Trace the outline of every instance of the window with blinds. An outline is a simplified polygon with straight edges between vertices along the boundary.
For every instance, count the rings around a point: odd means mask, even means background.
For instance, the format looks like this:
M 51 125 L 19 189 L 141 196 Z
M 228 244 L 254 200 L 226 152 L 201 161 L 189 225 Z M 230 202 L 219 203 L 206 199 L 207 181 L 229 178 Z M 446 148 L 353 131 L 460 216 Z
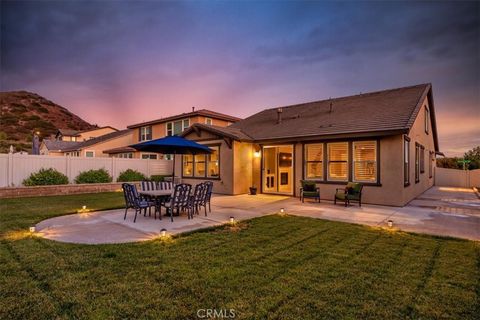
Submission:
M 305 157 L 306 161 L 305 166 L 305 175 L 307 179 L 323 179 L 323 144 L 309 144 L 305 145 Z
M 210 177 L 219 177 L 219 148 L 218 146 L 214 146 L 209 149 L 213 150 L 211 154 L 207 155 L 207 176 Z
M 333 181 L 348 181 L 348 142 L 340 142 L 338 143 L 328 143 L 327 146 L 328 172 L 328 180 Z
M 205 177 L 205 164 L 206 156 L 203 154 L 199 154 L 201 155 L 195 155 L 194 158 L 194 176 L 197 177 Z
M 353 142 L 353 164 L 354 175 L 353 179 L 357 182 L 377 182 L 377 145 L 376 141 L 359 141 L 357 142 Z
M 193 155 L 185 154 L 187 155 L 183 155 L 183 176 L 193 176 Z

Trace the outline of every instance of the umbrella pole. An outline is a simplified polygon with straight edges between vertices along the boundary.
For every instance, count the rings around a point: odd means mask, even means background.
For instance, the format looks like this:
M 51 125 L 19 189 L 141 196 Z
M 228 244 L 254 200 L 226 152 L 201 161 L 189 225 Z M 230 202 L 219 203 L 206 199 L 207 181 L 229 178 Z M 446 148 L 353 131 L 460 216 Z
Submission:
M 175 174 L 176 158 L 176 152 L 174 152 L 173 157 L 173 172 L 172 183 L 175 184 Z

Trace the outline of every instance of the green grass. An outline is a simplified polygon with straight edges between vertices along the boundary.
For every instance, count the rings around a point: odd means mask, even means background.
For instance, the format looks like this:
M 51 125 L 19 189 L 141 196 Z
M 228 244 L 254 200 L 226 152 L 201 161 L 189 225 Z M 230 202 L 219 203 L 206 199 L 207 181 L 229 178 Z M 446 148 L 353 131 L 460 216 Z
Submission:
M 97 319 L 119 318 L 126 319 L 195 319 L 198 309 L 234 309 L 238 319 L 293 319 L 344 318 L 399 319 L 412 318 L 432 319 L 437 318 L 478 319 L 480 290 L 480 248 L 477 242 L 396 232 L 389 232 L 361 226 L 306 218 L 273 215 L 247 221 L 234 228 L 222 227 L 192 233 L 166 241 L 158 240 L 132 244 L 110 245 L 79 245 L 59 243 L 31 236 L 19 231 L 45 218 L 74 211 L 84 204 L 96 209 L 117 207 L 123 204 L 120 193 L 0 200 L 0 319 L 63 319 L 74 318 Z

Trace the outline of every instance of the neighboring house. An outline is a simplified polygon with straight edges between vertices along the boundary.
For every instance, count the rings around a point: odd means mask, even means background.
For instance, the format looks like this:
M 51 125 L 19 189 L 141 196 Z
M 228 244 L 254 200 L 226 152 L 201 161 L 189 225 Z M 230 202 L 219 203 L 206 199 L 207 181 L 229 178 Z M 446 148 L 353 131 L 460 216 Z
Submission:
M 248 194 L 250 186 L 257 186 L 260 192 L 298 196 L 301 179 L 316 180 L 322 199 L 333 200 L 336 188 L 343 189 L 349 180 L 364 183 L 363 202 L 397 206 L 402 206 L 432 186 L 435 166 L 435 156 L 439 151 L 431 84 L 423 84 L 409 87 L 388 90 L 264 110 L 226 128 L 196 123 L 184 132 L 183 136 L 209 146 L 215 151 L 210 155 L 185 155 L 178 158 L 176 171 L 181 173 L 183 182 L 195 184 L 198 180 L 213 180 L 215 192 L 226 194 Z
M 109 155 L 103 152 L 105 150 L 119 147 L 121 146 L 130 144 L 133 138 L 133 131 L 129 129 L 119 131 L 115 129 L 115 131 L 80 142 L 43 139 L 40 149 L 40 154 L 47 155 L 54 155 L 78 157 L 80 156 L 85 157 L 108 157 Z
M 118 131 L 119 130 L 109 126 L 105 126 L 103 127 L 95 128 L 90 130 L 82 131 L 73 130 L 69 129 L 58 129 L 55 136 L 55 140 L 68 141 L 79 142 L 84 141 L 104 135 L 110 133 Z
M 193 107 L 191 112 L 163 118 L 146 122 L 135 124 L 127 127 L 134 132 L 132 141 L 119 148 L 114 148 L 103 151 L 114 157 L 132 158 L 153 159 L 158 159 L 163 158 L 163 154 L 139 152 L 128 146 L 136 143 L 161 138 L 166 136 L 179 135 L 185 130 L 193 124 L 200 123 L 209 126 L 214 126 L 225 127 L 240 120 L 240 118 L 204 109 L 195 111 Z

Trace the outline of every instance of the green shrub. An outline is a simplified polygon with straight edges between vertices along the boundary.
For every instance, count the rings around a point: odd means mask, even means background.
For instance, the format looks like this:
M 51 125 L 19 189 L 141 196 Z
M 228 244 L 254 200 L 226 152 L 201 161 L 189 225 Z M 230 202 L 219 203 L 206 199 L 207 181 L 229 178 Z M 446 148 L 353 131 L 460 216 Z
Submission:
M 31 174 L 29 178 L 28 178 L 23 181 L 23 185 L 28 186 L 51 185 L 62 185 L 69 184 L 68 177 L 53 168 L 45 169 L 41 168 L 38 172 Z
M 159 182 L 163 182 L 165 179 L 165 175 L 151 175 L 150 178 L 151 181 Z
M 112 182 L 112 178 L 109 174 L 108 171 L 103 168 L 102 169 L 94 170 L 90 170 L 82 172 L 75 178 L 75 183 L 79 184 L 92 183 L 105 183 Z
M 135 170 L 129 169 L 127 169 L 119 174 L 119 176 L 117 180 L 117 182 L 122 182 L 139 181 L 146 180 L 146 177 L 142 173 Z

